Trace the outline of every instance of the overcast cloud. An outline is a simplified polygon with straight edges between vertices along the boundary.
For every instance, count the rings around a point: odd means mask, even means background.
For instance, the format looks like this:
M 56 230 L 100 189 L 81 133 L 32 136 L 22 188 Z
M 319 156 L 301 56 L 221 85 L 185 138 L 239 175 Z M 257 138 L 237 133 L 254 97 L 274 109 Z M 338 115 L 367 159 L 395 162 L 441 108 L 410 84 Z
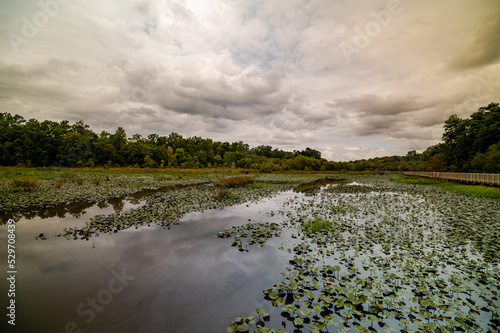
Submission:
M 401 154 L 411 150 L 420 151 L 440 141 L 444 120 L 451 114 L 467 117 L 481 106 L 500 101 L 500 5 L 499 0 L 381 0 L 295 0 L 283 1 L 265 0 L 112 0 L 106 1 L 84 0 L 2 0 L 0 4 L 0 112 L 19 114 L 26 118 L 77 121 L 81 119 L 97 132 L 104 130 L 112 132 L 121 125 L 131 137 L 134 133 L 167 135 L 174 131 L 184 136 L 200 136 L 222 141 L 243 141 L 253 146 L 267 144 L 287 150 L 314 148 L 320 150 L 325 158 L 337 161 Z

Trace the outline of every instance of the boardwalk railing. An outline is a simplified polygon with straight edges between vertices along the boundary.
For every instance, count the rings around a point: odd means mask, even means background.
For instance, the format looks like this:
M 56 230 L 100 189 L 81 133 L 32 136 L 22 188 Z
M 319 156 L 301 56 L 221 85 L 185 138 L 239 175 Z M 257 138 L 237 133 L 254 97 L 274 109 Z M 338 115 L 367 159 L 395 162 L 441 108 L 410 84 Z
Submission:
M 500 185 L 500 174 L 473 173 L 466 173 L 444 172 L 427 172 L 405 171 L 397 172 L 406 175 L 411 175 L 423 177 L 433 178 L 446 179 L 463 182 L 472 183 L 484 184 L 489 185 Z

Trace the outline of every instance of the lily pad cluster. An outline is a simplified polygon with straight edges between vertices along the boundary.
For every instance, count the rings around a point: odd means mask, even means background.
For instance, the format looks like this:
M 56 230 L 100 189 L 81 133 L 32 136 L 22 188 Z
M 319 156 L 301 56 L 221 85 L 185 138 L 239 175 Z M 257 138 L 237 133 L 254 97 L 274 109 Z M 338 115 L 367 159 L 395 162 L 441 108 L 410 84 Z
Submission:
M 38 179 L 36 189 L 27 192 L 23 191 L 16 191 L 12 189 L 9 182 L 0 180 L 0 212 L 11 212 L 25 210 L 36 210 L 61 205 L 78 202 L 98 202 L 126 196 L 145 189 L 159 189 L 164 187 L 189 184 L 210 182 L 207 178 L 177 179 L 172 176 L 168 177 L 139 176 L 113 175 L 108 175 L 103 178 L 83 173 L 72 173 L 69 175 L 54 175 L 53 179 Z
M 231 244 L 231 246 L 237 247 L 241 251 L 248 251 L 248 246 L 256 244 L 258 248 L 263 248 L 265 243 L 271 238 L 275 237 L 279 237 L 282 230 L 282 228 L 279 224 L 266 222 L 268 223 L 247 223 L 243 225 L 230 227 L 219 233 L 213 236 L 220 238 L 228 238 L 233 237 Z M 244 245 L 246 249 L 242 249 Z
M 179 188 L 173 191 L 157 192 L 145 198 L 146 204 L 126 212 L 119 212 L 107 215 L 96 215 L 86 222 L 84 227 L 65 228 L 62 233 L 57 236 L 69 239 L 88 239 L 93 236 L 97 236 L 101 233 L 115 233 L 133 227 L 137 228 L 143 226 L 158 225 L 167 228 L 176 223 L 187 213 L 196 211 L 200 212 L 210 209 L 217 209 L 247 202 L 254 202 L 292 188 L 305 179 L 310 180 L 311 176 L 305 177 L 295 176 L 291 177 L 277 176 L 273 179 L 267 176 L 265 181 L 260 181 L 261 187 L 240 187 L 231 189 L 233 196 L 219 198 L 214 195 L 219 188 L 209 184 Z
M 278 212 L 283 215 L 284 225 L 295 229 L 301 236 L 300 244 L 291 239 L 288 246 L 281 247 L 292 256 L 281 281 L 264 291 L 264 298 L 280 309 L 283 329 L 290 325 L 293 332 L 324 332 L 332 330 L 342 333 L 350 331 L 365 332 L 497 332 L 500 325 L 500 303 L 498 297 L 500 285 L 500 257 L 497 250 L 500 215 L 500 207 L 496 202 L 474 199 L 431 188 L 396 184 L 377 178 L 365 178 L 356 181 L 370 184 L 353 186 L 343 185 L 325 188 L 313 198 L 296 196 L 286 202 L 287 210 Z M 263 327 L 249 325 L 248 331 L 261 332 Z M 308 226 L 316 223 L 321 223 L 317 231 Z M 483 240 L 471 231 L 478 231 Z M 274 318 L 273 325 L 280 322 L 278 318 Z
M 238 332 L 248 332 L 249 326 L 254 324 L 259 328 L 254 332 L 265 333 L 283 333 L 284 331 L 280 329 L 269 329 L 265 327 L 264 321 L 269 321 L 270 315 L 261 307 L 256 310 L 258 317 L 254 316 L 244 317 L 237 317 L 230 326 L 226 330 L 227 333 Z

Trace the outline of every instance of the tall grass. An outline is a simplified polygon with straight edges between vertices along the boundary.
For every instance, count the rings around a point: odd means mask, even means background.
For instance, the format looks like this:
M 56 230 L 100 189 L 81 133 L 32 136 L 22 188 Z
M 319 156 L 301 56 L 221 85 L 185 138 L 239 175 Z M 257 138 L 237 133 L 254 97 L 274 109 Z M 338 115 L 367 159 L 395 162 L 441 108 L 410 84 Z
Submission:
M 228 188 L 223 187 L 218 189 L 214 196 L 216 200 L 221 201 L 225 199 L 232 200 L 238 200 L 239 198 L 239 196 L 233 194 L 229 188 Z
M 212 183 L 216 186 L 220 186 L 232 188 L 235 187 L 241 187 L 246 186 L 254 182 L 254 180 L 252 177 L 244 176 L 236 176 L 232 177 L 229 177 L 218 180 Z
M 471 185 L 458 183 L 444 180 L 427 178 L 426 177 L 410 176 L 397 175 L 391 179 L 397 182 L 409 184 L 424 185 L 436 186 L 450 191 L 466 195 L 482 197 L 500 200 L 500 188 L 481 185 Z
M 33 177 L 25 176 L 26 177 L 14 178 L 11 182 L 11 187 L 15 190 L 22 190 L 26 192 L 28 192 L 32 191 L 36 189 L 38 185 L 38 181 L 34 178 Z
M 253 170 L 246 169 L 216 168 L 191 169 L 171 168 L 147 168 L 125 167 L 112 167 L 108 168 L 102 167 L 86 167 L 78 168 L 56 167 L 39 167 L 35 168 L 17 167 L 8 167 L 0 166 L 0 180 L 6 180 L 10 181 L 15 178 L 26 176 L 34 177 L 41 180 L 45 179 L 52 180 L 56 179 L 61 176 L 65 177 L 69 179 L 84 175 L 93 175 L 97 177 L 104 177 L 107 175 L 132 175 L 143 174 L 147 175 L 151 174 L 156 177 L 167 176 L 195 177 L 211 175 L 212 174 L 231 175 L 244 173 L 247 174 Z

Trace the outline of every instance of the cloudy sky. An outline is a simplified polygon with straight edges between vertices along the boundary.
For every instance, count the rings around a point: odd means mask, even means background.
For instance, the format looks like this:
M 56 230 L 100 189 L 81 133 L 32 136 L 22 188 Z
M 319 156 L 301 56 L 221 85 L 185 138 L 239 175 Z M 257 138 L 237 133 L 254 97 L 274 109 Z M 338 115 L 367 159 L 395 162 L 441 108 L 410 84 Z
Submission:
M 264 0 L 0 0 L 0 112 L 19 114 L 27 119 L 84 121 L 96 132 L 103 130 L 113 133 L 119 125 L 124 127 L 129 137 L 136 133 L 167 135 L 172 132 L 230 142 L 241 140 L 253 146 L 267 144 L 287 150 L 314 148 L 320 150 L 325 158 L 337 161 L 401 154 L 411 150 L 420 151 L 440 141 L 444 120 L 451 114 L 467 117 L 481 106 L 500 101 L 500 2 L 496 0 Z

